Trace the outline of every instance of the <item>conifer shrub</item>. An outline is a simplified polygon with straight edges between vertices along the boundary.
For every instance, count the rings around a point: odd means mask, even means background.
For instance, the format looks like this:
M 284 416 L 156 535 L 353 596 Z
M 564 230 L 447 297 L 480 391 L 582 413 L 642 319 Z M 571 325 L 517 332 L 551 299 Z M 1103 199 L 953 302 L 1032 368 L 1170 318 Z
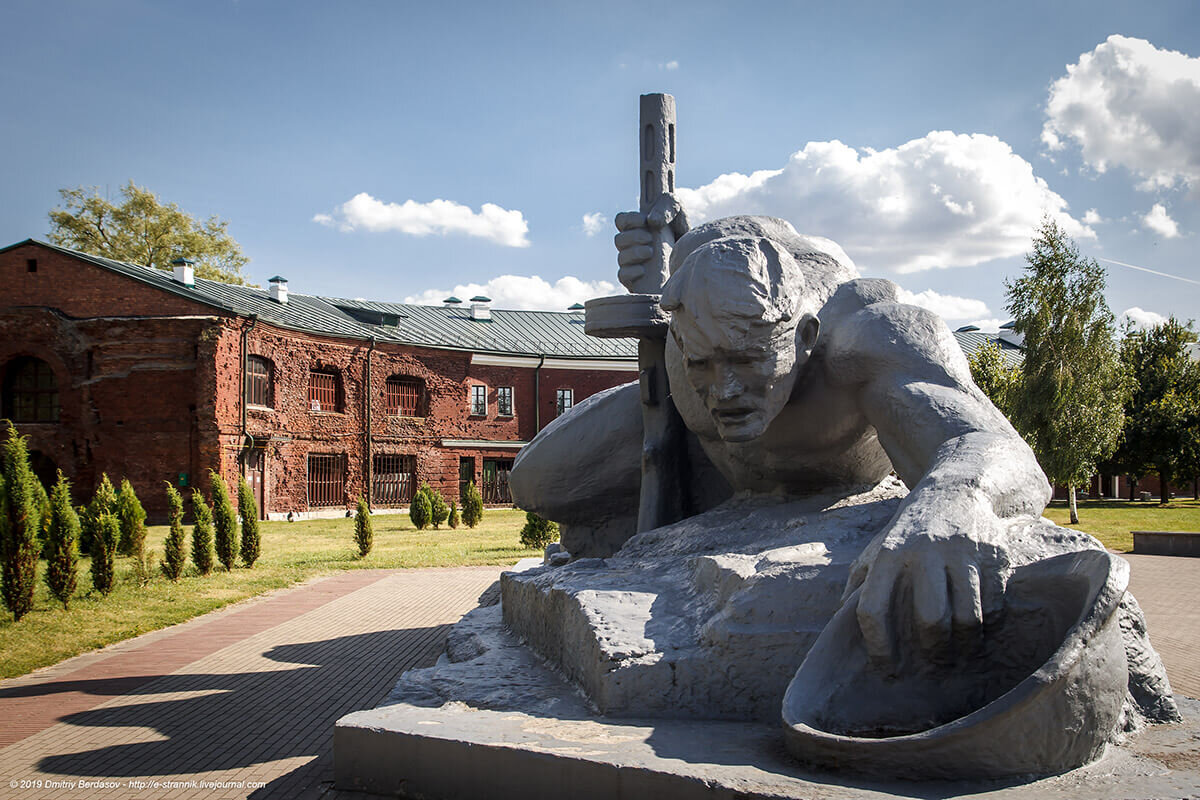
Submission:
M 456 502 L 452 499 L 450 503 L 450 507 L 449 516 L 447 522 L 448 526 L 452 529 L 457 529 L 461 523 L 461 519 Z
M 523 546 L 530 549 L 543 549 L 558 538 L 559 532 L 557 523 L 545 519 L 531 511 L 526 513 L 526 522 L 520 533 L 520 541 Z
M 243 475 L 239 480 L 238 493 L 238 511 L 241 517 L 241 536 L 240 553 L 243 564 L 250 569 L 261 554 L 261 536 L 259 527 L 258 510 L 253 491 Z
M 101 479 L 89 504 L 80 516 L 81 522 L 81 533 L 80 550 L 91 553 L 94 538 L 99 526 L 99 520 L 102 513 L 116 513 L 116 493 L 106 473 L 102 473 Z
M 227 571 L 232 570 L 238 555 L 239 546 L 236 514 L 225 482 L 219 474 L 210 470 L 210 475 L 212 486 L 212 513 L 215 537 L 215 549 L 217 558 Z
M 91 554 L 91 576 L 94 589 L 104 595 L 108 595 L 112 590 L 115 579 L 115 558 L 120 536 L 120 525 L 116 515 L 106 511 L 99 516 L 93 538 Z
M 127 556 L 133 556 L 140 560 L 143 555 L 145 540 L 145 522 L 146 514 L 128 479 L 123 479 L 116 497 L 116 514 L 120 527 L 120 540 L 117 553 Z
M 214 561 L 213 544 L 213 525 L 212 512 L 199 491 L 194 489 L 192 497 L 194 522 L 192 534 L 192 559 L 200 575 L 207 575 L 211 573 Z
M 373 531 L 370 513 L 365 499 L 359 497 L 355 517 L 355 540 L 360 556 L 364 557 L 368 555 L 373 546 Z
M 77 586 L 78 544 L 80 533 L 80 521 L 71 503 L 69 482 L 60 470 L 51 493 L 49 524 L 47 529 L 46 552 L 47 567 L 44 579 L 52 596 L 62 603 L 64 610 L 68 609 L 69 601 Z
M 463 501 L 462 521 L 467 527 L 472 528 L 476 527 L 482 519 L 483 513 L 483 502 L 481 494 L 473 482 L 468 484 Z
M 418 531 L 428 527 L 432 518 L 432 507 L 424 486 L 424 484 L 415 494 L 410 504 L 409 512 L 411 521 Z
M 30 468 L 26 441 L 10 423 L 0 463 L 0 562 L 0 592 L 6 607 L 18 621 L 33 608 L 37 561 L 41 549 L 40 534 L 42 511 L 34 485 L 38 481 Z
M 35 477 L 34 485 L 35 501 L 39 508 L 38 545 L 38 551 L 42 558 L 48 558 L 49 531 L 51 520 L 51 507 L 50 498 L 40 480 Z
M 164 544 L 164 559 L 160 564 L 160 569 L 169 580 L 176 581 L 181 577 L 187 558 L 187 545 L 182 523 L 183 515 L 183 501 L 179 492 L 168 481 L 167 488 L 170 528 Z
M 425 489 L 430 500 L 431 508 L 431 522 L 434 528 L 439 528 L 441 523 L 447 520 L 449 513 L 449 507 L 440 493 L 425 485 Z

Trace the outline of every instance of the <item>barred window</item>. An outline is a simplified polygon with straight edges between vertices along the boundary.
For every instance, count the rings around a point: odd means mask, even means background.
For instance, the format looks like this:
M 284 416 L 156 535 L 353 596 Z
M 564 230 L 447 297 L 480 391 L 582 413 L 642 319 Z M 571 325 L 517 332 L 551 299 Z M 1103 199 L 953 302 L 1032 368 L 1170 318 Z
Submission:
M 424 382 L 416 378 L 400 376 L 392 376 L 387 379 L 385 387 L 385 406 L 387 414 L 413 417 L 422 415 L 424 388 Z
M 482 416 L 486 416 L 487 412 L 486 387 L 481 385 L 473 385 L 471 388 L 471 404 L 470 411 L 471 415 Z
M 273 364 L 267 359 L 261 356 L 251 355 L 247 357 L 246 372 L 246 404 L 273 408 L 272 382 Z
M 573 407 L 573 389 L 556 389 L 556 416 L 561 416 Z
M 3 414 L 13 421 L 22 423 L 55 422 L 59 421 L 59 396 L 56 377 L 51 366 L 43 360 L 32 357 L 23 357 L 12 360 L 5 371 L 3 390 Z
M 311 411 L 340 411 L 338 374 L 335 370 L 327 369 L 312 369 L 309 376 L 308 398 Z
M 344 454 L 308 454 L 308 504 L 310 508 L 340 506 L 345 504 L 346 460 Z
M 500 416 L 513 416 L 513 387 L 499 387 L 497 391 L 497 414 Z
M 412 501 L 416 484 L 416 458 L 411 455 L 387 454 L 375 454 L 373 458 L 372 502 L 379 505 L 404 505 Z

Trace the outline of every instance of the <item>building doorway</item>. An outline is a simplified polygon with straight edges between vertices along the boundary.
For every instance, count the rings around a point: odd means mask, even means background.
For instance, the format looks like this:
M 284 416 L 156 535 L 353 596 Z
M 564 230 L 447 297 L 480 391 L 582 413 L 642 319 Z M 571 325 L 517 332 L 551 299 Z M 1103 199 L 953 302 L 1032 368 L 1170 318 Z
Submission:
M 509 488 L 509 474 L 513 465 L 513 459 L 485 459 L 483 461 L 483 472 L 481 493 L 485 504 L 513 504 Z
M 265 497 L 264 491 L 265 481 L 265 450 L 261 448 L 251 448 L 245 451 L 245 471 L 247 483 L 250 487 L 258 508 L 258 517 L 261 521 L 266 519 Z
M 460 457 L 459 472 L 459 498 L 460 504 L 465 500 L 467 492 L 468 485 L 475 482 L 475 457 Z

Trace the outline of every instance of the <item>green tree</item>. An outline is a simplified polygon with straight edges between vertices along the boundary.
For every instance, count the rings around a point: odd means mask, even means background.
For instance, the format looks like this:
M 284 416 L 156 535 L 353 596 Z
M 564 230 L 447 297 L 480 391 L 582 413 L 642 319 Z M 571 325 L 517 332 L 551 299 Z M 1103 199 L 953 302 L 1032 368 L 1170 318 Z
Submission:
M 116 493 L 106 473 L 102 473 L 100 482 L 96 489 L 92 499 L 81 517 L 81 540 L 80 545 L 81 551 L 91 552 L 93 540 L 99 528 L 99 518 L 105 513 L 116 513 Z
M 194 522 L 192 534 L 192 558 L 200 575 L 207 575 L 211 573 L 214 561 L 213 546 L 213 527 L 212 512 L 199 491 L 194 488 L 192 498 Z
M 117 553 L 127 556 L 141 557 L 144 551 L 146 514 L 129 480 L 123 478 L 116 499 L 116 513 L 120 526 L 120 539 Z
M 520 541 L 523 546 L 529 549 L 543 549 L 558 538 L 559 532 L 557 523 L 545 519 L 530 510 L 526 515 L 526 522 L 520 533 Z
M 218 560 L 228 571 L 232 570 L 237 558 L 239 549 L 238 530 L 236 515 L 226 484 L 222 477 L 214 471 L 210 470 L 213 503 L 212 512 L 215 534 L 215 549 Z
M 69 607 L 69 600 L 77 587 L 78 547 L 80 532 L 80 521 L 71 503 L 69 482 L 60 470 L 51 493 L 50 523 L 48 527 L 45 582 L 52 596 L 62 603 L 64 610 Z
M 999 410 L 1011 419 L 1014 393 L 1020 389 L 1021 369 L 1006 362 L 998 343 L 989 342 L 977 349 L 968 359 L 973 380 L 976 384 Z
M 164 560 L 159 564 L 164 575 L 173 582 L 181 577 L 187 559 L 187 546 L 182 522 L 183 516 L 183 502 L 181 494 L 167 481 L 167 491 L 169 511 L 170 528 L 164 544 Z
M 120 535 L 119 521 L 115 515 L 106 511 L 99 516 L 91 550 L 91 576 L 94 589 L 104 595 L 108 595 L 114 586 L 115 576 L 115 558 Z
M 461 522 L 461 517 L 456 503 L 452 498 L 449 508 L 449 514 L 447 522 L 448 526 L 452 529 L 457 529 Z
M 1200 364 L 1190 358 L 1189 347 L 1197 338 L 1189 322 L 1186 326 L 1171 316 L 1167 321 L 1148 330 L 1126 328 L 1121 344 L 1121 359 L 1129 377 L 1129 391 L 1125 405 L 1125 424 L 1120 445 L 1113 459 L 1114 464 L 1136 479 L 1151 471 L 1157 472 L 1162 486 L 1160 500 L 1164 505 L 1169 499 L 1169 487 L 1173 480 L 1193 480 L 1200 469 Z
M 38 482 L 30 467 L 26 441 L 10 423 L 0 459 L 0 560 L 0 592 L 6 607 L 18 621 L 33 608 L 37 563 L 42 544 L 39 539 L 42 511 L 34 485 Z
M 431 512 L 431 522 L 434 528 L 439 528 L 441 523 L 447 520 L 449 513 L 449 507 L 439 492 L 427 486 L 424 487 L 430 500 Z
M 424 486 L 424 484 L 415 494 L 410 504 L 409 514 L 412 522 L 417 530 L 421 530 L 429 526 L 432 516 L 432 507 Z
M 372 550 L 373 540 L 373 531 L 370 512 L 364 498 L 360 497 L 357 503 L 355 519 L 355 539 L 360 556 L 365 557 Z
M 241 559 L 246 567 L 251 568 L 260 556 L 261 548 L 261 538 L 258 515 L 258 510 L 253 491 L 243 475 L 239 480 L 238 493 L 238 508 L 242 524 L 240 551 Z
M 245 284 L 241 269 L 249 262 L 238 244 L 228 233 L 228 222 L 213 216 L 202 222 L 183 211 L 174 203 L 162 203 L 153 192 L 138 186 L 131 180 L 119 191 L 124 201 L 116 205 L 100 195 L 98 187 L 59 190 L 64 207 L 48 212 L 52 227 L 48 237 L 52 243 L 100 256 L 164 270 L 172 269 L 170 262 L 181 255 L 195 261 L 196 276 L 228 283 Z
M 1027 438 L 1050 482 L 1068 487 L 1071 523 L 1078 524 L 1076 489 L 1091 477 L 1098 463 L 1114 452 L 1122 428 L 1125 383 L 1114 339 L 1114 318 L 1104 299 L 1105 273 L 1095 260 L 1082 257 L 1072 240 L 1050 218 L 1045 218 L 1033 241 L 1033 251 L 1026 256 L 1027 266 L 1023 276 L 1006 283 L 1008 308 L 1015 321 L 1015 330 L 1024 337 L 1025 351 L 1020 386 L 1012 404 L 1012 418 L 1017 429 Z
M 483 503 L 481 494 L 473 482 L 469 482 L 463 500 L 462 520 L 465 525 L 470 528 L 474 528 L 481 522 L 483 514 Z

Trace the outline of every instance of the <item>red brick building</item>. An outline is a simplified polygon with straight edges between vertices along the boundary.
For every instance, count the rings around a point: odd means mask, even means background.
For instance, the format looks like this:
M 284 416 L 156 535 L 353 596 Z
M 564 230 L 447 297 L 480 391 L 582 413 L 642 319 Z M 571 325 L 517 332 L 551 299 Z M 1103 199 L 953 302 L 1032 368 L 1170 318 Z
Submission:
M 166 514 L 164 483 L 208 489 L 207 470 L 218 468 L 229 482 L 244 474 L 251 480 L 265 515 L 341 514 L 365 493 L 375 507 L 405 507 L 417 482 L 425 481 L 451 499 L 473 480 L 492 504 L 508 503 L 507 472 L 518 449 L 554 418 L 590 394 L 636 379 L 636 342 L 586 337 L 581 313 L 493 311 L 485 301 L 436 307 L 346 300 L 289 293 L 285 281 L 273 281 L 268 291 L 193 279 L 185 266 L 172 274 L 28 240 L 0 250 L 0 417 L 11 419 L 28 439 L 36 470 L 46 482 L 61 468 L 74 484 L 77 503 L 89 497 L 102 472 L 115 481 L 127 476 L 153 518 Z

